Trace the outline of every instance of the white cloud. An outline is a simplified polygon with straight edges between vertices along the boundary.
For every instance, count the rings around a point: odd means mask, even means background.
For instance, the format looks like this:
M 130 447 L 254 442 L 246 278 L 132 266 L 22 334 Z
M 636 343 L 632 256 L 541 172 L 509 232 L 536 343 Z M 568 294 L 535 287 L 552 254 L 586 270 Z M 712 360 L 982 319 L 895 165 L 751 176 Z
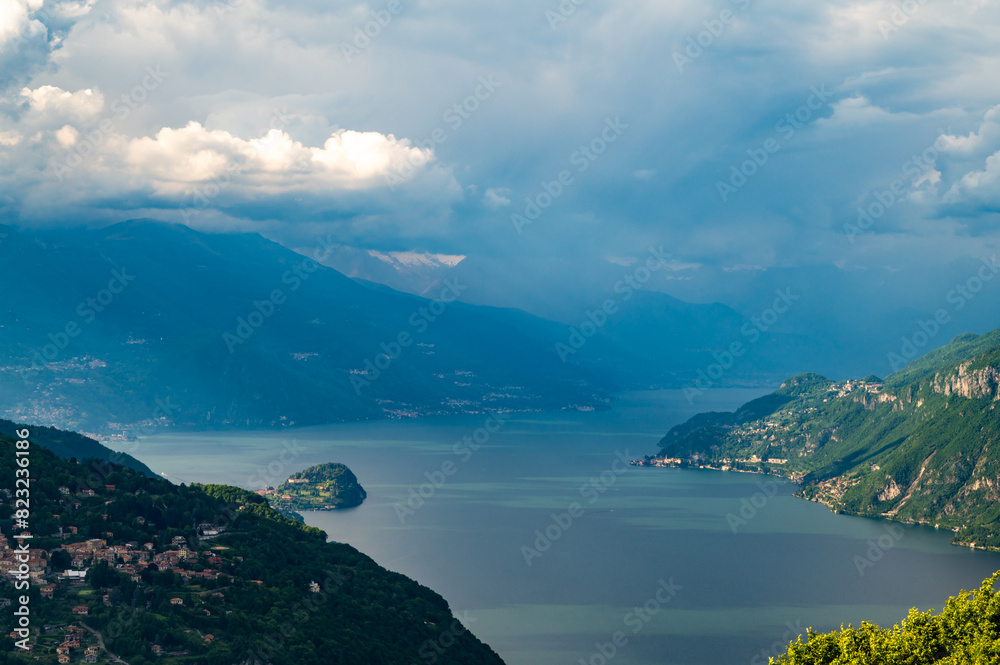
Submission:
M 816 121 L 817 125 L 821 127 L 849 128 L 893 121 L 906 117 L 912 117 L 912 114 L 902 113 L 894 114 L 872 103 L 866 96 L 856 95 L 832 103 L 833 114 L 826 118 L 821 118 Z
M 512 190 L 505 188 L 491 188 L 486 190 L 484 197 L 484 201 L 487 206 L 491 208 L 497 208 L 509 206 L 511 203 L 510 195 Z
M 975 205 L 988 207 L 995 210 L 1000 210 L 1000 150 L 986 158 L 984 169 L 968 172 L 948 190 L 943 199 L 945 203 Z
M 43 6 L 43 0 L 4 0 L 0 5 L 0 49 L 8 47 L 25 33 L 26 29 L 36 30 L 45 28 L 32 18 L 32 14 Z
M 433 160 L 432 151 L 411 146 L 409 141 L 378 133 L 339 130 L 332 134 L 322 147 L 306 147 L 281 130 L 273 129 L 260 139 L 247 140 L 222 130 L 209 131 L 197 122 L 191 122 L 181 129 L 164 128 L 153 137 L 134 139 L 127 144 L 121 167 L 124 175 L 141 176 L 160 195 L 173 196 L 189 192 L 192 184 L 205 183 L 222 178 L 231 179 L 239 185 L 258 187 L 271 194 L 293 191 L 311 191 L 317 193 L 327 191 L 365 189 L 384 185 L 386 176 L 411 164 L 419 170 Z
M 74 92 L 67 91 L 55 86 L 45 85 L 35 89 L 23 88 L 20 95 L 26 100 L 33 115 L 32 120 L 37 124 L 60 123 L 67 121 L 75 121 L 79 123 L 89 122 L 104 109 L 104 97 L 99 90 L 87 89 Z
M 984 119 L 978 131 L 971 132 L 967 135 L 942 135 L 942 141 L 948 153 L 959 156 L 970 156 L 996 145 L 1000 142 L 1000 104 L 987 111 L 984 115 Z

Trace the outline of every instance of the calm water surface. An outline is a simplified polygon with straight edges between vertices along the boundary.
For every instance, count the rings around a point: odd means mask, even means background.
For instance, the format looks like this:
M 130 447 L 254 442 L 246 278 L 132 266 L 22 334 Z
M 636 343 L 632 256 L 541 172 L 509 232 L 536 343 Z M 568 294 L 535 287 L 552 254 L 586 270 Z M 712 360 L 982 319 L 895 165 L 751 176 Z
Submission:
M 757 665 L 809 626 L 823 631 L 867 619 L 889 625 L 902 619 L 910 607 L 937 608 L 960 588 L 973 588 L 1000 567 L 1000 555 L 952 547 L 947 533 L 901 526 L 890 536 L 885 522 L 832 514 L 823 506 L 793 498 L 794 486 L 751 474 L 625 467 L 620 461 L 653 453 L 660 436 L 698 410 L 730 410 L 766 391 L 718 390 L 691 407 L 677 390 L 627 394 L 611 412 L 517 415 L 489 434 L 485 416 L 350 424 L 269 432 L 206 434 L 163 433 L 142 440 L 132 453 L 175 482 L 221 482 L 257 489 L 317 463 L 339 460 L 353 469 L 370 496 L 359 509 L 306 514 L 306 522 L 443 594 L 455 612 L 469 617 L 469 628 L 512 665 L 603 664 L 602 650 L 620 665 Z M 476 435 L 481 443 L 476 451 L 460 441 Z

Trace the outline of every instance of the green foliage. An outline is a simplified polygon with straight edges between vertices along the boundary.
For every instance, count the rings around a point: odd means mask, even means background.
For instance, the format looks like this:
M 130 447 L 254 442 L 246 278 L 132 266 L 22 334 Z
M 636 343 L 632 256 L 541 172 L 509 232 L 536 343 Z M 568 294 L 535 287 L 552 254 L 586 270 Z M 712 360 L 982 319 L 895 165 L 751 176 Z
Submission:
M 85 587 L 61 582 L 53 599 L 41 598 L 37 586 L 31 588 L 32 625 L 81 623 L 102 634 L 108 650 L 130 663 L 225 665 L 258 661 L 279 665 L 314 665 L 362 663 L 409 665 L 432 653 L 440 665 L 475 663 L 503 665 L 498 656 L 457 623 L 443 597 L 405 577 L 386 570 L 347 544 L 327 543 L 324 533 L 279 515 L 262 497 L 242 489 L 218 485 L 177 486 L 101 460 L 65 461 L 40 445 L 32 445 L 31 527 L 34 547 L 48 550 L 53 562 L 64 540 L 58 536 L 58 527 L 79 529 L 69 542 L 101 537 L 110 547 L 132 541 L 153 543 L 156 552 L 172 549 L 171 539 L 182 535 L 195 555 L 179 563 L 180 570 L 221 572 L 219 578 L 184 577 L 178 572 L 150 566 L 135 580 L 105 562 L 90 566 Z M 0 435 L 0 478 L 14 479 L 14 442 Z M 6 650 L 6 658 L 13 663 L 55 663 L 55 654 L 39 649 L 29 657 Z M 10 501 L 0 507 L 0 528 L 11 533 Z M 10 632 L 15 618 L 9 611 L 0 616 L 0 636 Z M 153 644 L 188 655 L 156 657 L 150 649 Z M 224 530 L 214 538 L 200 538 L 208 524 Z M 9 583 L 0 586 L 0 597 L 13 598 L 15 590 Z M 83 604 L 90 608 L 87 617 L 72 615 L 72 608 Z M 83 490 L 95 491 L 95 497 L 83 497 Z
M 802 496 L 822 502 L 839 511 L 939 526 L 956 531 L 955 542 L 1000 548 L 1000 442 L 1000 413 L 997 409 L 1000 330 L 984 336 L 962 335 L 951 344 L 918 360 L 882 382 L 872 375 L 860 381 L 837 383 L 811 373 L 789 378 L 776 392 L 748 403 L 734 413 L 702 413 L 671 430 L 661 442 L 661 457 L 685 459 L 686 463 L 780 474 L 802 483 Z
M 974 595 L 963 590 L 958 596 L 950 598 L 940 614 L 912 609 L 905 620 L 889 629 L 865 622 L 856 628 L 851 626 L 826 634 L 818 634 L 810 629 L 804 642 L 802 638 L 791 644 L 787 653 L 769 662 L 778 665 L 961 665 L 1000 663 L 1000 595 L 992 589 L 1000 575 L 999 571 L 984 582 Z
M 355 475 L 347 466 L 337 463 L 327 463 L 315 466 L 295 474 L 279 487 L 272 500 L 275 507 L 282 513 L 291 515 L 293 511 L 308 510 L 321 510 L 333 508 L 348 508 L 360 505 L 368 495 L 359 483 Z

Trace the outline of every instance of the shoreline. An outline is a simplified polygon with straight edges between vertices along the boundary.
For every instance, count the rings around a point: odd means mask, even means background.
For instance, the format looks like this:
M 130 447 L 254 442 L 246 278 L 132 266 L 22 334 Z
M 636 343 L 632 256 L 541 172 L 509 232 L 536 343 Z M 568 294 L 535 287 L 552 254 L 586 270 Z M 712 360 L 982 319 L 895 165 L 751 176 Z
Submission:
M 632 460 L 631 465 L 640 467 L 708 470 L 722 472 L 734 472 L 779 477 L 802 487 L 801 476 L 795 477 L 791 475 L 776 473 L 769 469 L 754 470 L 742 468 L 737 468 L 729 464 L 705 463 L 693 463 L 681 460 L 671 460 L 666 462 L 647 457 L 641 460 Z M 832 513 L 836 514 L 876 519 L 914 526 L 925 526 L 940 530 L 947 530 L 957 533 L 957 527 L 945 527 L 933 526 L 927 522 L 922 522 L 910 519 L 899 519 L 887 514 L 866 514 L 845 510 L 819 498 L 815 498 L 804 496 L 801 488 L 792 495 L 796 498 L 820 504 L 828 508 Z M 1000 547 L 993 547 L 978 545 L 973 542 L 963 542 L 953 538 L 949 543 L 954 546 L 995 553 L 1000 552 Z

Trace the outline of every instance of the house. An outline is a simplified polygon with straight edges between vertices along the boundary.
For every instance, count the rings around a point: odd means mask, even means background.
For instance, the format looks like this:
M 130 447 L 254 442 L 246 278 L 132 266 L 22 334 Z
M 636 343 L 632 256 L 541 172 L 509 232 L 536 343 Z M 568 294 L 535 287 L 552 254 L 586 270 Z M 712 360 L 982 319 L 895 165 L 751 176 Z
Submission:
M 70 652 L 70 648 L 64 644 L 57 647 L 56 652 L 59 655 L 68 655 Z
M 86 489 L 79 493 L 79 496 L 86 497 L 93 497 L 97 496 L 95 491 L 91 489 Z
M 183 605 L 183 599 L 178 597 L 174 597 L 176 598 L 171 598 L 170 601 L 171 605 Z
M 73 615 L 80 615 L 85 616 L 89 615 L 89 608 L 84 605 L 79 606 L 75 606 L 72 610 Z
M 210 634 L 206 634 L 204 638 L 204 643 L 206 644 L 210 644 L 215 640 L 214 635 Z
M 54 593 L 56 586 L 55 584 L 50 584 L 40 588 L 40 593 L 42 597 L 47 598 L 53 598 Z
M 70 663 L 71 659 L 68 654 L 60 654 L 58 657 L 58 664 L 63 665 Z
M 157 656 L 162 656 L 165 651 L 163 647 L 159 645 L 154 644 L 151 648 L 152 652 Z
M 114 491 L 116 487 L 115 485 L 111 484 L 107 484 L 104 486 L 106 490 L 110 491 Z

